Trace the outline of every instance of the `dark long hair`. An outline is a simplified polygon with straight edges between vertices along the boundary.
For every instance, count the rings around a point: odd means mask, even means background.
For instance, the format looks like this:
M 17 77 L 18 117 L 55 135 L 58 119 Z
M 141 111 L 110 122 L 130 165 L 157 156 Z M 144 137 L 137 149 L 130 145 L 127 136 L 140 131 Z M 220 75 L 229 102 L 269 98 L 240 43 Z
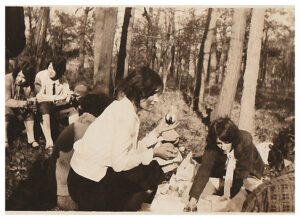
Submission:
M 47 67 L 46 67 L 47 69 L 51 62 L 54 70 L 55 70 L 56 74 L 56 75 L 54 79 L 55 80 L 60 79 L 64 74 L 66 70 L 66 66 L 67 60 L 64 56 L 54 56 L 49 62 L 48 60 Z
M 223 117 L 225 118 L 219 118 L 213 121 L 209 128 L 207 138 L 207 147 L 210 148 L 218 148 L 216 142 L 218 137 L 221 141 L 222 141 L 226 143 L 232 143 L 232 147 L 235 148 L 235 146 L 238 140 L 239 136 L 239 129 L 231 119 L 227 117 Z
M 162 91 L 163 87 L 163 83 L 161 78 L 157 72 L 147 67 L 142 67 L 142 68 L 132 72 L 126 78 L 122 80 L 116 88 L 115 93 L 115 98 L 118 99 L 122 97 L 124 95 L 139 108 L 140 106 L 140 102 L 142 99 L 146 99 L 151 96 Z
M 84 96 L 79 99 L 80 112 L 82 113 L 86 112 L 91 114 L 97 117 L 106 109 L 106 107 L 110 105 L 113 100 L 112 98 L 104 94 L 96 94 L 90 93 Z
M 25 87 L 29 86 L 32 87 L 33 87 L 35 75 L 35 63 L 32 61 L 25 61 L 21 63 L 12 71 L 12 73 L 14 81 L 21 70 L 22 70 L 23 73 L 26 81 L 25 82 L 23 85 Z

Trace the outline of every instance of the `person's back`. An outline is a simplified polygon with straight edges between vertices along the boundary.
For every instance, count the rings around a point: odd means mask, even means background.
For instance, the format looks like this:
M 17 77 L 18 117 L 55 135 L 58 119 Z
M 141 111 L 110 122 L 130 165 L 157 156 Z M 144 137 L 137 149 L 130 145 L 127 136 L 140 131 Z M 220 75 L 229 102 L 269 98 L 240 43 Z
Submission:
M 71 198 L 70 198 L 68 190 L 67 182 L 67 178 L 70 168 L 70 161 L 74 152 L 73 148 L 73 144 L 78 140 L 82 138 L 90 124 L 96 119 L 112 101 L 108 96 L 102 95 L 89 94 L 82 98 L 80 106 L 82 109 L 82 113 L 78 120 L 67 127 L 60 133 L 55 144 L 51 158 L 51 164 L 49 168 L 50 182 L 50 186 L 53 186 L 52 190 L 54 190 L 57 195 L 57 202 L 60 207 L 65 210 L 73 210 L 77 207 Z
M 271 148 L 269 152 L 268 161 L 270 168 L 271 172 L 275 173 L 279 172 L 279 176 L 270 179 L 262 184 L 251 193 L 247 197 L 244 203 L 242 211 L 245 212 L 295 212 L 295 166 L 294 162 L 295 158 L 295 125 L 293 120 L 288 127 L 284 127 L 274 138 L 273 142 L 274 144 Z
M 285 168 L 289 169 L 289 172 L 283 174 L 262 184 L 258 187 L 250 194 L 248 196 L 243 206 L 242 212 L 295 212 L 295 176 L 294 163 Z

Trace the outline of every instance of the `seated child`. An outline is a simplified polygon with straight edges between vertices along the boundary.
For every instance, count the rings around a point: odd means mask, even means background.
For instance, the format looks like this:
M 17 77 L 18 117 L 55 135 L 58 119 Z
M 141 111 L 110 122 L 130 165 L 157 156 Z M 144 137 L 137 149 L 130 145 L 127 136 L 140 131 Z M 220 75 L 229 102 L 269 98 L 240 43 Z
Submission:
M 13 72 L 5 75 L 5 124 L 7 129 L 9 123 L 13 115 L 24 122 L 26 130 L 28 145 L 35 148 L 39 146 L 34 137 L 34 124 L 33 109 L 30 107 L 35 104 L 35 100 L 33 88 L 34 71 L 34 67 L 30 62 L 25 62 L 20 69 L 16 68 Z M 7 148 L 9 146 L 8 142 L 7 133 L 6 131 L 5 140 L 5 144 Z

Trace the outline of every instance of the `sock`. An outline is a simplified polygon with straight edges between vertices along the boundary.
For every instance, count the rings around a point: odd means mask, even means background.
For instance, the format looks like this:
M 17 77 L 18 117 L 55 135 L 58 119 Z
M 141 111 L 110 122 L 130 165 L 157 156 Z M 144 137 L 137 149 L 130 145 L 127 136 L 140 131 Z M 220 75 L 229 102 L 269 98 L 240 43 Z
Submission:
M 26 131 L 28 142 L 29 143 L 31 143 L 35 141 L 34 136 L 34 131 L 33 129 L 34 125 L 34 121 L 30 121 L 32 120 L 28 121 L 24 121 L 24 126 L 25 124 Z
M 42 114 L 43 123 L 41 123 L 41 125 L 46 141 L 46 148 L 52 146 L 53 146 L 53 142 L 51 134 L 50 121 L 50 115 L 48 114 L 44 114 L 43 116 Z

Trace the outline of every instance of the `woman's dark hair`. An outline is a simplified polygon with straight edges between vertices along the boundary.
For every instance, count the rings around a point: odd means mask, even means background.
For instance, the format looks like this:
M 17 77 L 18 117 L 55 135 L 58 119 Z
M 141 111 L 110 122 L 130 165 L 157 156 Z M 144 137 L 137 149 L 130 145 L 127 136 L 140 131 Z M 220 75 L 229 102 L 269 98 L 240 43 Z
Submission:
M 66 66 L 67 60 L 64 56 L 55 56 L 51 59 L 52 60 L 48 62 L 47 67 L 47 69 L 51 62 L 52 63 L 53 69 L 54 69 L 56 73 L 55 80 L 58 79 L 60 79 L 64 74 L 66 70 Z
M 161 78 L 157 72 L 147 67 L 142 67 L 141 69 L 134 71 L 130 74 L 124 79 L 122 80 L 116 88 L 115 94 L 115 98 L 120 98 L 124 95 L 139 108 L 140 106 L 140 102 L 142 99 L 146 99 L 151 96 L 162 91 L 163 87 L 163 83 Z
M 106 107 L 112 103 L 113 99 L 108 96 L 104 94 L 95 94 L 91 93 L 84 96 L 79 99 L 80 113 L 82 113 L 86 112 L 91 114 L 97 117 L 106 109 Z
M 32 87 L 34 83 L 35 75 L 35 64 L 33 62 L 29 61 L 25 61 L 21 63 L 13 70 L 13 77 L 15 80 L 17 76 L 20 71 L 22 70 L 23 73 L 26 81 L 25 82 L 23 85 L 25 87 L 30 86 Z
M 210 147 L 216 147 L 216 142 L 218 137 L 222 142 L 228 143 L 232 143 L 233 148 L 235 146 L 235 142 L 238 140 L 239 130 L 237 126 L 235 124 L 230 118 L 226 117 L 224 118 L 219 118 L 213 121 L 209 128 L 207 138 L 207 146 Z
M 281 128 L 279 132 L 274 136 L 273 141 L 273 145 L 270 150 L 268 157 L 268 162 L 270 167 L 276 169 L 277 171 L 281 171 L 284 167 L 284 159 L 291 160 L 294 164 L 295 160 L 295 123 L 293 120 L 288 126 Z

